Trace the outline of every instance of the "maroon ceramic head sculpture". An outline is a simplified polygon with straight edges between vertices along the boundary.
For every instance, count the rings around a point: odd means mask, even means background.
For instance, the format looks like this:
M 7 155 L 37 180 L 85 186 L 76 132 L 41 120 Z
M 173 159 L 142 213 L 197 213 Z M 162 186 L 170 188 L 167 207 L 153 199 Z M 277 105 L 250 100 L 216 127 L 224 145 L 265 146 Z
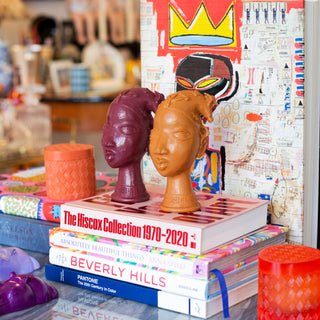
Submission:
M 148 149 L 150 132 L 153 126 L 153 117 L 151 112 L 155 112 L 159 104 L 164 100 L 164 96 L 157 92 L 153 92 L 146 88 L 133 88 L 124 91 L 110 104 L 107 115 L 107 120 L 104 126 L 102 140 L 102 147 L 106 161 L 111 168 L 118 168 L 118 178 L 115 190 L 111 197 L 113 201 L 128 203 L 133 203 L 145 201 L 149 199 L 149 195 L 146 190 L 141 173 L 141 161 L 143 156 Z
M 58 292 L 56 289 L 32 274 L 16 275 L 16 273 L 12 272 L 9 279 L 1 283 L 0 284 L 0 315 L 18 311 L 30 308 L 38 304 L 46 303 L 58 297 Z

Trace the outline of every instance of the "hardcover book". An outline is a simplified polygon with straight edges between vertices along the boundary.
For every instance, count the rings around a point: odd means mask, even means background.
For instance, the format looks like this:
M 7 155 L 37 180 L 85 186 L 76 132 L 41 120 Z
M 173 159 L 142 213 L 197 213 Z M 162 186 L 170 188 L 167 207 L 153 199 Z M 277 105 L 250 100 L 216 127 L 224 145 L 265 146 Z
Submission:
M 140 14 L 141 42 L 141 86 L 159 92 L 166 96 L 181 90 L 193 90 L 214 95 L 219 104 L 213 113 L 213 121 L 205 124 L 209 130 L 209 140 L 205 154 L 193 164 L 191 176 L 194 188 L 201 191 L 254 198 L 270 199 L 269 223 L 289 226 L 288 241 L 317 247 L 317 226 L 319 195 L 316 191 L 319 187 L 319 73 L 317 67 L 319 63 L 319 1 L 289 0 L 268 1 L 254 0 L 250 1 L 216 0 L 211 1 L 193 0 L 141 0 Z M 155 168 L 150 156 L 146 154 L 143 163 L 144 180 L 148 183 L 166 183 Z
M 44 166 L 25 170 L 12 174 L 4 174 L 0 175 L 0 212 L 12 215 L 21 216 L 34 219 L 51 221 L 56 222 L 60 222 L 60 205 L 66 201 L 53 200 L 47 197 L 46 191 L 45 170 Z M 97 194 L 113 190 L 117 179 L 116 174 L 96 171 L 96 190 Z
M 12 215 L 4 214 L 0 213 L 0 244 L 11 246 L 15 246 L 20 248 L 43 253 L 48 254 L 49 252 L 49 230 L 57 227 L 60 225 L 58 223 L 50 221 L 31 219 L 23 217 Z
M 164 188 L 154 185 L 150 185 L 146 188 L 150 194 L 150 201 L 131 204 L 118 203 L 111 200 L 111 193 L 106 193 L 89 198 L 66 203 L 61 206 L 61 220 L 60 227 L 67 230 L 80 232 L 127 241 L 139 243 L 194 254 L 203 254 L 214 248 L 260 228 L 266 225 L 268 201 L 264 200 L 203 193 L 196 194 L 201 206 L 199 211 L 181 214 L 177 213 L 164 213 L 158 207 L 163 198 Z
M 184 252 L 171 250 L 125 241 L 66 230 L 59 228 L 51 229 L 49 236 L 49 243 L 51 247 L 66 248 L 90 255 L 103 257 L 110 260 L 119 262 L 132 264 L 140 267 L 193 277 L 206 280 L 209 276 L 209 272 L 215 268 L 220 270 L 231 269 L 240 262 L 256 255 L 264 247 L 285 242 L 288 228 L 282 226 L 268 225 L 256 232 L 244 236 L 236 240 L 222 246 L 218 247 L 203 255 L 188 254 Z
M 85 299 L 82 295 L 80 302 L 74 296 L 67 299 L 59 299 L 57 304 L 53 308 L 55 312 L 64 314 L 70 316 L 79 316 L 80 308 L 85 315 L 99 315 L 99 317 L 113 315 L 115 311 L 114 307 L 109 311 L 107 301 L 116 297 L 123 298 L 181 313 L 202 318 L 208 318 L 222 311 L 222 301 L 220 292 L 209 300 L 202 300 L 163 291 L 135 284 L 109 278 L 85 272 L 49 264 L 45 266 L 45 275 L 47 279 L 106 294 L 105 298 L 101 301 L 99 305 L 95 304 L 91 306 L 86 304 L 83 300 L 88 301 L 98 301 L 97 297 Z M 228 287 L 228 295 L 230 307 L 256 294 L 258 289 L 257 276 L 252 279 L 247 279 L 237 282 L 235 285 Z
M 199 299 L 210 299 L 220 291 L 220 283 L 218 278 L 213 272 L 210 276 L 209 280 L 204 280 L 167 273 L 151 269 L 143 269 L 134 265 L 112 261 L 99 257 L 84 254 L 65 249 L 50 247 L 49 260 L 51 264 L 99 275 L 119 280 L 137 284 L 161 290 Z M 231 271 L 224 274 L 224 276 L 227 286 L 232 286 L 241 279 L 256 277 L 258 270 L 258 264 L 257 255 L 255 257 L 239 265 L 239 267 Z

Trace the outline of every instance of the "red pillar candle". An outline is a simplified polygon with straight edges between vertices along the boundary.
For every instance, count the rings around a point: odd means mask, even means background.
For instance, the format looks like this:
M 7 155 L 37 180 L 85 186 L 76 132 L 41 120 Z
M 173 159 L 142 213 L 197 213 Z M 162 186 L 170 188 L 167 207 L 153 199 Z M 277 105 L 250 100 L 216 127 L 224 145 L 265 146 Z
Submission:
M 258 302 L 258 320 L 282 320 L 286 319 L 295 320 L 320 319 L 320 250 L 301 245 L 285 244 L 281 244 L 268 247 L 260 251 L 259 256 Z
M 46 184 L 47 194 L 49 198 L 57 200 L 73 200 L 86 198 L 95 195 L 96 189 L 94 150 L 93 145 L 81 144 L 64 143 L 60 144 L 55 144 L 45 147 L 44 154 L 46 177 Z

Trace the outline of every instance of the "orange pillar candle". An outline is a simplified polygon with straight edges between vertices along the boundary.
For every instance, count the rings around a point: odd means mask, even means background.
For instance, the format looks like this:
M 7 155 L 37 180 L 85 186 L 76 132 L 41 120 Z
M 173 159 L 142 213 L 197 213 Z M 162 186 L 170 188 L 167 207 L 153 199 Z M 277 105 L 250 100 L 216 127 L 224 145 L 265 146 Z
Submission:
M 94 147 L 91 145 L 83 144 L 61 143 L 63 144 L 55 144 L 45 147 L 44 154 L 46 177 L 46 182 L 47 196 L 52 199 L 57 200 L 73 200 L 86 198 L 95 195 L 96 188 L 94 151 Z
M 288 319 L 293 320 L 320 319 L 320 250 L 302 245 L 283 244 L 268 247 L 260 251 L 259 256 L 258 302 L 258 320 L 280 320 Z

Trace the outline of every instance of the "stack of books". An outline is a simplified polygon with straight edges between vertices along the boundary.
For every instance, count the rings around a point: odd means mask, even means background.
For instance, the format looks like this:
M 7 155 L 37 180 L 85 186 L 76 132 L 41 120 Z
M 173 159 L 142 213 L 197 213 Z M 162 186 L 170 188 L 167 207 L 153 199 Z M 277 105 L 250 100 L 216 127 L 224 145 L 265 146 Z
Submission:
M 47 197 L 46 190 L 45 169 L 43 166 L 20 171 L 13 174 L 0 174 L 0 244 L 17 247 L 38 252 L 49 253 L 49 230 L 60 226 L 60 205 L 67 201 L 54 200 Z M 117 174 L 96 171 L 96 193 L 98 194 L 113 190 L 117 180 Z
M 46 278 L 84 288 L 203 318 L 207 318 L 222 311 L 227 312 L 227 308 L 257 293 L 258 253 L 263 247 L 285 242 L 287 228 L 266 224 L 268 202 L 264 200 L 243 198 L 212 194 L 196 193 L 202 207 L 199 211 L 185 214 L 165 213 L 158 209 L 163 197 L 163 188 L 155 186 L 147 186 L 151 197 L 149 201 L 132 204 L 118 203 L 111 201 L 111 193 L 106 193 L 90 198 L 66 203 L 61 206 L 61 226 L 50 231 L 49 240 L 50 247 L 49 258 L 50 264 L 46 265 Z

